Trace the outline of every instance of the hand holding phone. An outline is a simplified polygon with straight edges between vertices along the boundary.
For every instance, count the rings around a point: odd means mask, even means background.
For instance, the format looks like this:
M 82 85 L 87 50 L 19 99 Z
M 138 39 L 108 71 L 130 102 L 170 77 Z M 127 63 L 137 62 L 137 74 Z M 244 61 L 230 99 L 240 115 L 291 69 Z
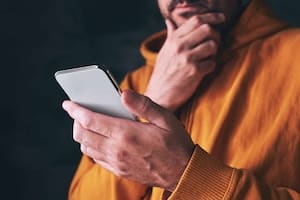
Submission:
M 101 113 L 116 117 L 124 118 L 134 120 L 135 118 L 132 114 L 127 111 L 122 104 L 120 96 L 120 90 L 116 82 L 109 72 L 109 71 L 96 65 L 89 66 L 81 67 L 71 69 L 63 70 L 59 71 L 55 73 L 55 77 L 60 86 L 61 86 L 69 98 L 74 102 L 95 112 Z

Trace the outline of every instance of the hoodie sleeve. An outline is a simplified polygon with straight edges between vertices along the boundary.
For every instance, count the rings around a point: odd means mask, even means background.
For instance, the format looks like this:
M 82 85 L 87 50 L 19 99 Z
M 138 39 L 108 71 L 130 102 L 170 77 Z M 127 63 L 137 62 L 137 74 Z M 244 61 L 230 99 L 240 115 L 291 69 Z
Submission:
M 257 199 L 271 199 L 282 200 L 289 199 L 300 200 L 300 194 L 293 189 L 281 187 L 274 187 L 267 185 L 262 182 L 249 171 L 248 170 L 232 168 L 216 160 L 198 146 L 195 149 L 191 159 L 175 190 L 168 198 L 168 200 L 181 200 L 185 199 L 194 200 L 207 199 L 222 200 L 229 199 L 233 200 L 250 199 L 248 200 Z

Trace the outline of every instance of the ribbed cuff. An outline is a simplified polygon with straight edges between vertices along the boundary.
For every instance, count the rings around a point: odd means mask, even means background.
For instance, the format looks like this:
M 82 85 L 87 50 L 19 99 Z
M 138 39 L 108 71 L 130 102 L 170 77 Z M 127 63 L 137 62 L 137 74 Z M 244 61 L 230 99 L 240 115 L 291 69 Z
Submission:
M 193 200 L 208 199 L 219 200 L 229 199 L 233 191 L 233 186 L 236 178 L 236 170 L 215 159 L 203 150 L 197 145 L 189 162 L 175 190 L 167 200 Z

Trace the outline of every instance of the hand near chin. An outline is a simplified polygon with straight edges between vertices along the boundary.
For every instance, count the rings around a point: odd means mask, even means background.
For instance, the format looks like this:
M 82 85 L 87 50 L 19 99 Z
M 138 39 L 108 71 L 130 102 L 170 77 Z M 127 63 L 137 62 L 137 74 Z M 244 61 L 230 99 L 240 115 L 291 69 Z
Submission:
M 135 115 L 142 118 L 147 119 L 148 123 L 143 123 L 135 121 L 111 117 L 93 112 L 79 106 L 69 101 L 63 103 L 63 107 L 74 120 L 74 127 L 73 134 L 74 140 L 80 143 L 82 152 L 93 159 L 97 163 L 116 175 L 131 179 L 146 185 L 164 188 L 170 191 L 174 190 L 192 154 L 194 148 L 194 144 L 182 125 L 175 117 L 172 113 L 152 102 L 149 98 L 130 91 L 125 91 L 122 95 L 122 100 L 125 107 Z
M 213 71 L 216 65 L 214 57 L 217 53 L 220 40 L 220 34 L 212 28 L 212 25 L 218 25 L 224 23 L 225 19 L 223 14 L 211 13 L 195 16 L 189 19 L 177 29 L 171 21 L 167 20 L 166 23 L 168 32 L 166 41 L 159 53 L 154 70 L 148 85 L 145 95 L 151 98 L 155 102 L 168 109 L 174 111 L 191 97 L 200 83 L 204 76 Z

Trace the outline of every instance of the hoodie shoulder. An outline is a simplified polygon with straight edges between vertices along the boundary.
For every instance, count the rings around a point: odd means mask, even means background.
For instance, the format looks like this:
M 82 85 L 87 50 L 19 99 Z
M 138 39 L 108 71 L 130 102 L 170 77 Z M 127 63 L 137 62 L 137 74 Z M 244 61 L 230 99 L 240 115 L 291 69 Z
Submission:
M 277 52 L 276 56 L 277 54 L 278 59 L 283 59 L 288 58 L 292 61 L 294 60 L 300 64 L 298 60 L 298 59 L 300 55 L 300 28 L 288 28 L 279 32 L 271 37 L 269 41 L 268 41 L 274 48 Z

